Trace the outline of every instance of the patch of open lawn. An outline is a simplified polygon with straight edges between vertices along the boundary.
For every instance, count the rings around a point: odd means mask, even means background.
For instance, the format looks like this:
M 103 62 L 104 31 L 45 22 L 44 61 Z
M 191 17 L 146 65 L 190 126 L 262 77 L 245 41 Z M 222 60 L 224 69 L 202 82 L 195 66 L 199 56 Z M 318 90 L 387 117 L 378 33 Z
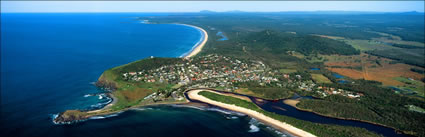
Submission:
M 332 83 L 329 79 L 322 74 L 311 74 L 312 77 L 314 81 L 316 81 L 318 83 Z

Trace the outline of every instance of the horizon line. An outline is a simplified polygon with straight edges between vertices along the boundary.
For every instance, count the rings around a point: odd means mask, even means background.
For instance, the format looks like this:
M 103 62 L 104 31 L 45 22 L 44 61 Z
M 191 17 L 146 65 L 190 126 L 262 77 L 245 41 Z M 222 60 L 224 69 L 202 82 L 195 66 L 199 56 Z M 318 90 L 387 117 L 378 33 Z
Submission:
M 425 13 L 425 11 L 419 11 L 415 10 L 407 11 L 363 11 L 343 10 L 326 10 L 306 11 L 244 11 L 238 10 L 222 11 L 202 10 L 198 11 L 189 11 L 185 12 L 185 11 L 180 12 L 176 11 L 151 11 L 153 12 L 145 11 L 133 11 L 135 12 L 127 11 L 110 11 L 112 12 L 106 11 L 80 11 L 82 12 L 77 11 L 67 12 L 69 11 L 49 12 L 4 12 L 0 11 L 0 13 L 273 13 L 292 12 L 351 12 L 356 13 L 354 12 L 363 13 L 407 13 L 412 12 L 421 13 Z

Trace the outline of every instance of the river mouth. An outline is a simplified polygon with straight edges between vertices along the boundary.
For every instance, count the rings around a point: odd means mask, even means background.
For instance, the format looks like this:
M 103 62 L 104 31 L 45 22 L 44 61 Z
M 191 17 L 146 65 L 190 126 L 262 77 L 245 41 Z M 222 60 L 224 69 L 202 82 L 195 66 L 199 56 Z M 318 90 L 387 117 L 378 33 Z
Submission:
M 250 96 L 236 93 L 227 92 L 211 89 L 205 89 L 208 90 L 212 90 L 221 93 L 233 94 L 235 95 L 248 97 L 251 101 L 261 108 L 266 111 L 273 112 L 280 115 L 283 115 L 315 123 L 326 124 L 331 124 L 345 126 L 349 126 L 363 128 L 367 129 L 367 130 L 375 132 L 384 136 L 399 137 L 411 137 L 411 135 L 403 134 L 392 128 L 387 127 L 375 124 L 354 120 L 341 119 L 323 116 L 312 112 L 303 111 L 296 108 L 283 102 L 287 99 L 273 100 L 269 100 Z M 306 96 L 307 97 L 299 96 L 295 95 L 295 96 L 289 99 L 315 99 L 317 98 Z M 184 94 L 187 99 L 192 102 L 202 103 L 202 102 L 195 100 L 190 99 L 187 94 L 188 90 Z

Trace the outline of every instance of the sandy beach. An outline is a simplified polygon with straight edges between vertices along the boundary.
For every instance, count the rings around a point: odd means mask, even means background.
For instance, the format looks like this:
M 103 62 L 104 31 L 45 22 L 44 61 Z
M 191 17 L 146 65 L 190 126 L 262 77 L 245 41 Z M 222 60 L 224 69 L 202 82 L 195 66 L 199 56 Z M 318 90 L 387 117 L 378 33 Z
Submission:
M 180 25 L 184 25 L 188 26 L 193 27 L 201 31 L 202 32 L 204 37 L 202 42 L 197 45 L 195 45 L 196 47 L 188 54 L 183 58 L 189 58 L 194 56 L 198 54 L 202 49 L 205 45 L 208 39 L 208 36 L 207 32 L 203 29 L 199 27 L 191 25 L 186 24 L 182 24 Z
M 299 100 L 290 99 L 286 99 L 285 98 L 284 103 L 294 107 L 296 108 L 296 104 L 300 102 Z
M 306 137 L 314 137 L 316 136 L 308 132 L 302 130 L 286 123 L 277 120 L 267 116 L 261 113 L 245 108 L 236 106 L 236 105 L 227 104 L 215 101 L 212 100 L 197 94 L 201 91 L 207 91 L 215 93 L 218 93 L 210 90 L 200 89 L 198 90 L 192 90 L 187 92 L 188 97 L 191 99 L 214 105 L 227 109 L 238 112 L 246 114 L 261 121 L 263 121 L 268 124 L 273 126 L 274 127 L 284 130 L 292 134 L 292 135 Z

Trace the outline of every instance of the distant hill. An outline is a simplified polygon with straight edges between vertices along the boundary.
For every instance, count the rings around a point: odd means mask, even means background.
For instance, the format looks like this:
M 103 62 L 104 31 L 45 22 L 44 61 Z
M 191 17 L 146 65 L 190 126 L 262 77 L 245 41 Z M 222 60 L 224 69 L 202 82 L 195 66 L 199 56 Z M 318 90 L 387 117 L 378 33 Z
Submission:
M 350 55 L 359 54 L 360 52 L 355 49 L 351 46 L 339 41 L 308 35 L 297 35 L 282 33 L 274 31 L 268 30 L 255 33 L 249 35 L 244 38 L 242 43 L 249 45 L 253 50 L 264 51 L 266 50 L 272 53 L 276 54 L 280 54 L 284 53 L 288 51 L 296 51 L 306 55 L 314 53 L 324 54 L 328 55 L 331 54 Z

